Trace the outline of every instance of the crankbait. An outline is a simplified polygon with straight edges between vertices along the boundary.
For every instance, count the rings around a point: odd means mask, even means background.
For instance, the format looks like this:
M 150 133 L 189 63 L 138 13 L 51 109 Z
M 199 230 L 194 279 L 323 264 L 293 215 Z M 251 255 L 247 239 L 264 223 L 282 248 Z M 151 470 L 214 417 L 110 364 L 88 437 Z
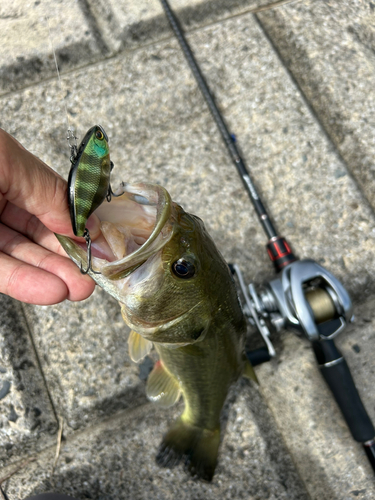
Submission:
M 92 268 L 91 263 L 91 240 L 89 232 L 86 226 L 87 220 L 94 211 L 102 204 L 105 199 L 109 202 L 112 196 L 118 196 L 113 193 L 110 183 L 110 174 L 114 165 L 110 160 L 108 140 L 108 136 L 104 130 L 100 125 L 95 125 L 89 129 L 78 148 L 71 144 L 71 167 L 68 180 L 68 201 L 73 231 L 76 236 L 80 236 L 85 238 L 87 247 L 87 269 L 84 271 L 81 264 L 81 270 L 82 274 L 86 274 L 90 270 L 97 274 Z

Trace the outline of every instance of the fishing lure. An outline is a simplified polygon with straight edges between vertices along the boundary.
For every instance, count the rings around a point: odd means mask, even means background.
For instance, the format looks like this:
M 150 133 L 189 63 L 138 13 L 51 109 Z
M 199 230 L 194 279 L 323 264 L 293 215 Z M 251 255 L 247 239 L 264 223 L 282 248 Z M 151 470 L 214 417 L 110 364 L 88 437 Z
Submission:
M 89 232 L 86 226 L 87 220 L 94 211 L 102 204 L 105 199 L 109 202 L 112 196 L 120 196 L 113 193 L 110 183 L 110 175 L 114 165 L 110 160 L 108 140 L 108 136 L 100 125 L 95 125 L 88 130 L 79 147 L 70 143 L 72 136 L 70 131 L 68 138 L 71 151 L 71 167 L 68 180 L 68 201 L 73 231 L 76 236 L 84 237 L 86 241 L 87 251 L 87 269 L 84 271 L 81 264 L 81 270 L 82 274 L 86 274 L 90 269 L 94 274 L 99 274 L 92 269 L 91 248 L 91 240 Z

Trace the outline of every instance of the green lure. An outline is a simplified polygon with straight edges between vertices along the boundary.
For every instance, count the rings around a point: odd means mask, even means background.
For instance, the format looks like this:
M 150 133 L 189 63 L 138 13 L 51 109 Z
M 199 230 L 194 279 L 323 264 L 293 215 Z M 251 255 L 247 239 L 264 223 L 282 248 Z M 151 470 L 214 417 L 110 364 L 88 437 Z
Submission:
M 81 266 L 81 271 L 84 275 L 90 270 L 94 272 L 91 267 L 91 240 L 89 232 L 85 226 L 88 218 L 103 202 L 106 198 L 109 202 L 113 193 L 110 184 L 110 174 L 114 164 L 110 161 L 108 137 L 103 128 L 98 124 L 89 129 L 77 150 L 73 152 L 71 160 L 72 164 L 69 175 L 68 182 L 68 200 L 73 231 L 75 235 L 85 237 L 87 246 L 87 256 L 88 266 L 85 272 Z

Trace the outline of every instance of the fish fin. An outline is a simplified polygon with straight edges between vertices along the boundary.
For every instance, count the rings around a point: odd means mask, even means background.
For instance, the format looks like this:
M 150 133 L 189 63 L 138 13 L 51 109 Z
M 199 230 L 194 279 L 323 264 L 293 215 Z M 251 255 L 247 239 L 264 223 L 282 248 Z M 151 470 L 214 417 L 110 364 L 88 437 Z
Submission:
M 129 333 L 128 344 L 130 358 L 137 363 L 143 359 L 147 355 L 148 355 L 152 348 L 153 344 L 152 342 L 144 338 L 139 334 L 133 330 Z
M 185 423 L 180 417 L 165 436 L 159 448 L 156 460 L 159 465 L 165 467 L 175 467 L 182 459 L 188 472 L 195 478 L 211 481 L 215 471 L 220 440 L 220 428 L 209 430 Z
M 159 362 L 158 360 L 148 378 L 146 392 L 148 398 L 163 408 L 168 408 L 177 402 L 181 394 L 181 390 L 177 380 L 168 373 L 164 368 L 160 360 Z
M 259 385 L 259 381 L 253 367 L 249 361 L 247 360 L 246 359 L 243 374 L 243 376 L 254 381 Z

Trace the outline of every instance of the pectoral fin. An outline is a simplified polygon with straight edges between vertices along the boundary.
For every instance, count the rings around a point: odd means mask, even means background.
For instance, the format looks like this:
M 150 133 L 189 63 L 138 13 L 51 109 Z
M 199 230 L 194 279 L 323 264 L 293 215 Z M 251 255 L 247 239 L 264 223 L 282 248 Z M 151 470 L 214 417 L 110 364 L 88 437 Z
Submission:
M 146 392 L 148 398 L 163 408 L 168 408 L 177 402 L 180 397 L 181 393 L 180 387 L 176 379 L 167 372 L 159 360 L 154 367 L 148 378 Z
M 145 339 L 139 334 L 132 330 L 129 335 L 128 341 L 129 353 L 131 359 L 136 363 L 143 359 L 147 355 L 148 355 L 152 348 L 153 344 L 151 341 Z

